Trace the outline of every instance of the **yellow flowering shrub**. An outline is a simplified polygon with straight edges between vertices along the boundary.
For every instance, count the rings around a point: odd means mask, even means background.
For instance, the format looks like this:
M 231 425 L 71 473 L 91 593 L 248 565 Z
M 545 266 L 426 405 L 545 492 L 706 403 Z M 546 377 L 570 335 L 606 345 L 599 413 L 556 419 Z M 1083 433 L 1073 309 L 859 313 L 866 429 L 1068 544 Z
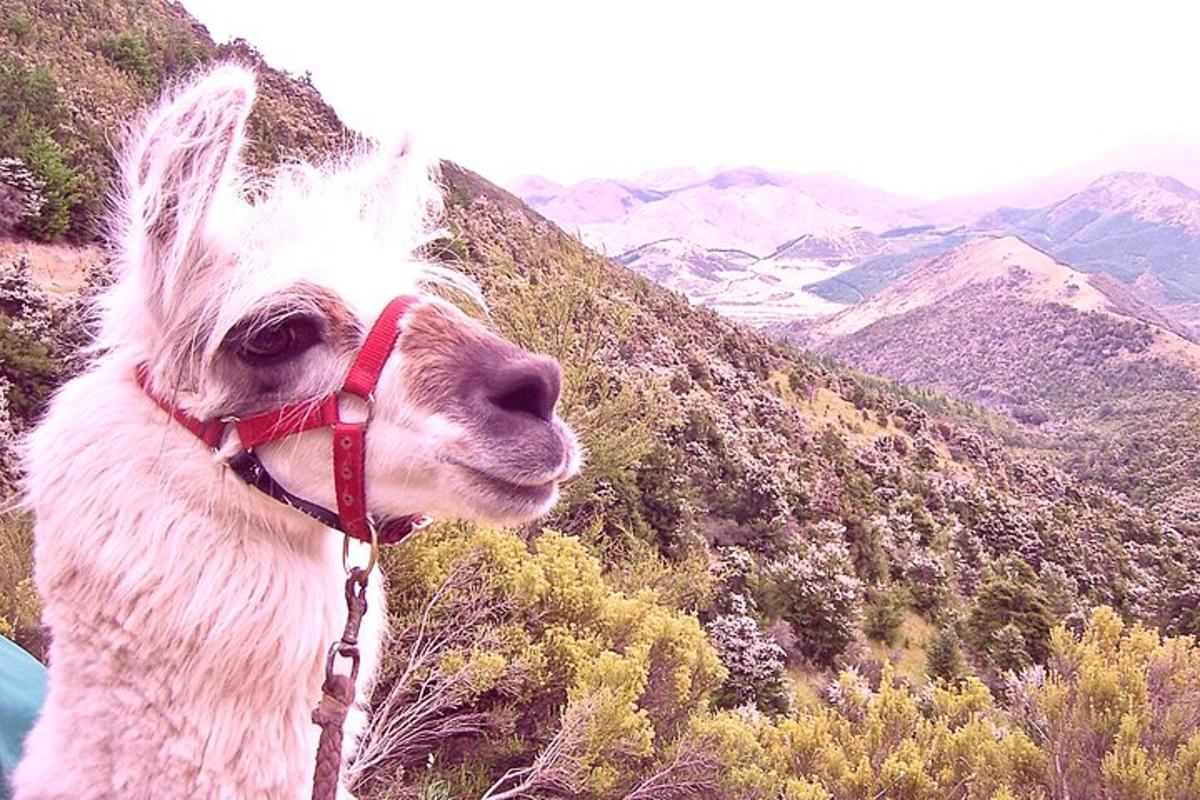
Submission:
M 1111 800 L 1178 800 L 1200 797 L 1200 650 L 1190 638 L 1165 638 L 1139 625 L 1128 626 L 1113 610 L 1098 608 L 1080 635 L 1061 627 L 1051 634 L 1048 664 L 1010 675 L 1002 697 L 975 677 L 915 684 L 887 664 L 876 684 L 850 669 L 835 676 L 818 699 L 773 718 L 754 709 L 714 710 L 710 705 L 726 675 L 697 618 L 662 605 L 655 590 L 619 592 L 608 583 L 597 560 L 577 539 L 547 531 L 528 543 L 513 533 L 446 525 L 389 558 L 392 576 L 407 582 L 393 594 L 393 613 L 400 628 L 428 610 L 431 597 L 449 603 L 454 618 L 476 615 L 479 631 L 440 655 L 432 670 L 469 676 L 462 710 L 507 709 L 515 724 L 507 736 L 481 737 L 460 761 L 459 774 L 477 776 L 479 766 L 499 757 L 529 764 L 495 791 L 510 796 L 656 799 L 699 796 L 725 800 L 1058 800 L 1069 797 Z

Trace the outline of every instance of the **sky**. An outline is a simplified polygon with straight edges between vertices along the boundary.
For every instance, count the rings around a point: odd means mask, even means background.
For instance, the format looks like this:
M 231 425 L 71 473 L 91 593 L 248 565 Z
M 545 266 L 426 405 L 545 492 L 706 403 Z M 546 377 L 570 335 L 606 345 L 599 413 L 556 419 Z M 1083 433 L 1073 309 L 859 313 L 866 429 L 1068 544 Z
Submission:
M 708 171 L 722 165 L 752 165 L 797 172 L 833 169 L 885 190 L 929 198 L 978 192 L 1053 173 L 1118 149 L 1166 139 L 1200 147 L 1200 3 L 1045 0 L 860 2 L 611 0 L 371 2 L 344 0 L 335 3 L 267 0 L 182 0 L 220 42 L 238 36 L 254 44 L 272 65 L 297 74 L 306 72 L 347 124 L 376 137 L 393 138 L 411 131 L 426 150 L 458 161 L 497 182 L 535 173 L 564 184 L 590 177 L 631 178 L 644 171 L 682 165 Z

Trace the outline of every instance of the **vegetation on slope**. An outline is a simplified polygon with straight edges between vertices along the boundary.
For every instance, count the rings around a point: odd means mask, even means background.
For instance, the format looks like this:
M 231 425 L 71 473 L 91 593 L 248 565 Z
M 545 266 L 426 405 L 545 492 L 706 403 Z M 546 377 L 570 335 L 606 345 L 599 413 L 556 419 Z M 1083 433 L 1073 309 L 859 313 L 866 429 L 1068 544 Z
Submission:
M 234 59 L 254 66 L 260 74 L 259 99 L 250 121 L 251 143 L 248 155 L 251 162 L 264 167 L 284 156 L 316 156 L 333 150 L 352 136 L 311 85 L 269 68 L 249 45 L 241 41 L 216 46 L 202 27 L 179 5 L 168 2 L 72 2 L 68 0 L 0 0 L 0 234 L 16 229 L 39 239 L 85 241 L 98 235 L 104 189 L 112 178 L 114 166 L 111 148 L 132 116 L 179 76 L 198 65 L 216 59 Z
M 1200 462 L 1192 448 L 1179 446 L 1199 436 L 1200 373 L 1178 341 L 1174 350 L 1166 344 L 1173 339 L 1146 322 L 1102 312 L 1084 313 L 1061 304 L 1029 302 L 1000 292 L 973 286 L 933 306 L 882 320 L 830 345 L 830 353 L 868 370 L 949 393 L 1010 413 L 1018 421 L 1036 429 L 1071 471 L 1124 493 L 1140 504 L 1152 506 L 1190 528 L 1194 522 Z
M 895 282 L 923 260 L 936 257 L 961 245 L 973 238 L 969 232 L 955 230 L 936 237 L 933 241 L 919 245 L 903 252 L 877 256 L 837 275 L 807 287 L 808 291 L 832 302 L 851 304 L 859 302 L 880 292 Z

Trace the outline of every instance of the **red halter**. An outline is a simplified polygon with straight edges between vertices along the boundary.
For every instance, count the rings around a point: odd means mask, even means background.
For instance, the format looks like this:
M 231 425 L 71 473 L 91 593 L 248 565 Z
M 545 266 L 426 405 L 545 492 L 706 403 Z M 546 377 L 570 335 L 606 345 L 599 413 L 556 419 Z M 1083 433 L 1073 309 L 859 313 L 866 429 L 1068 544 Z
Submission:
M 242 480 L 273 498 L 357 539 L 370 542 L 374 524 L 367 507 L 365 480 L 366 429 L 369 421 L 347 423 L 340 418 L 338 396 L 343 393 L 355 395 L 371 406 L 375 388 L 385 363 L 394 350 L 401 318 L 419 298 L 401 295 L 389 302 L 368 333 L 340 389 L 316 403 L 290 404 L 243 419 L 224 418 L 202 421 L 176 407 L 152 391 L 147 367 L 144 363 L 137 368 L 137 379 L 143 390 L 178 422 L 215 451 L 219 449 L 230 425 L 235 429 L 243 449 L 227 463 Z M 255 447 L 298 433 L 323 427 L 332 427 L 332 462 L 337 508 L 335 512 L 291 494 L 273 479 L 253 451 Z M 393 544 L 423 526 L 428 520 L 420 514 L 387 521 L 376 530 L 379 544 Z

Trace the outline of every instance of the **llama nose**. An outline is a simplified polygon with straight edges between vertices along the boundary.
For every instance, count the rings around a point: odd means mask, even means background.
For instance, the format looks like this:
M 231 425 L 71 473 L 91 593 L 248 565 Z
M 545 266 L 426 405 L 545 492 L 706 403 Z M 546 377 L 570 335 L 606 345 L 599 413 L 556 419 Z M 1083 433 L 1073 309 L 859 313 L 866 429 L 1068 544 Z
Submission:
M 527 414 L 546 421 L 551 421 L 561 390 L 561 370 L 556 360 L 543 356 L 529 356 L 508 362 L 493 374 L 486 400 L 496 408 L 511 414 Z

